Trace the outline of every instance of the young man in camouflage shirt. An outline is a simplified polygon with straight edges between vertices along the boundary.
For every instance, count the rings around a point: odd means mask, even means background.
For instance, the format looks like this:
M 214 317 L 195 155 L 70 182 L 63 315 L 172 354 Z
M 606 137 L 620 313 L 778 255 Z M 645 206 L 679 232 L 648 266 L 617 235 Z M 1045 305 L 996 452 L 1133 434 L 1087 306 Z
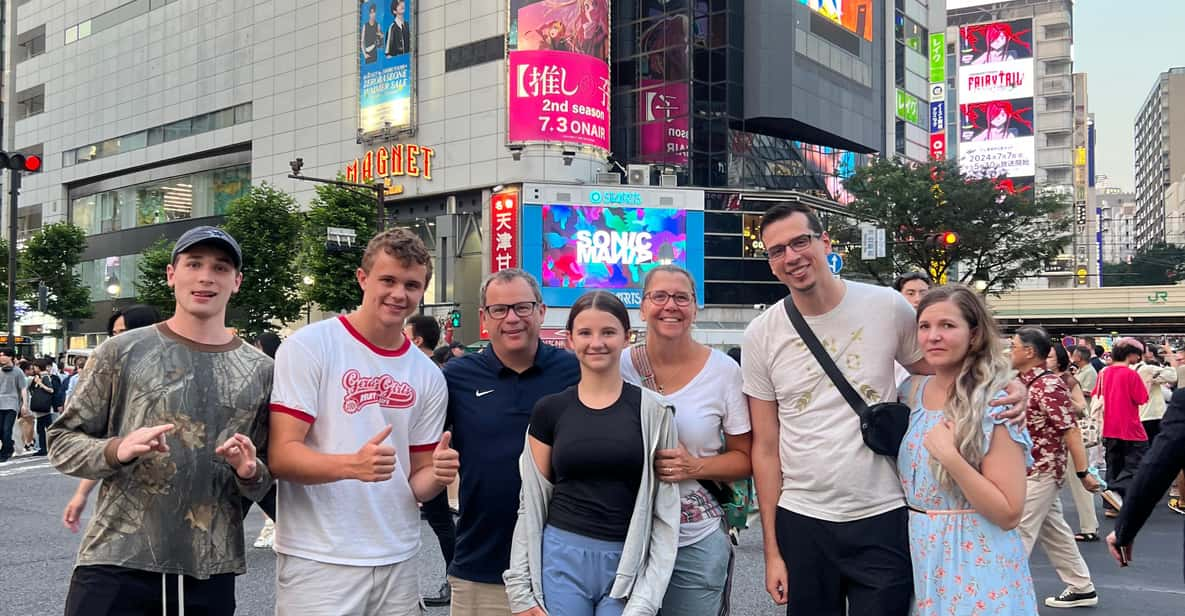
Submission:
M 66 616 L 144 614 L 183 612 L 222 616 L 235 610 L 234 576 L 246 572 L 240 495 L 259 501 L 273 483 L 269 470 L 257 456 L 267 434 L 267 408 L 272 382 L 272 360 L 230 333 L 225 324 L 226 306 L 242 281 L 242 253 L 235 239 L 214 227 L 196 227 L 179 238 L 166 274 L 176 298 L 175 315 L 169 320 L 110 339 L 96 349 L 64 413 L 49 431 L 50 462 L 60 471 L 78 477 L 103 481 L 94 514 L 83 539 L 66 602 Z

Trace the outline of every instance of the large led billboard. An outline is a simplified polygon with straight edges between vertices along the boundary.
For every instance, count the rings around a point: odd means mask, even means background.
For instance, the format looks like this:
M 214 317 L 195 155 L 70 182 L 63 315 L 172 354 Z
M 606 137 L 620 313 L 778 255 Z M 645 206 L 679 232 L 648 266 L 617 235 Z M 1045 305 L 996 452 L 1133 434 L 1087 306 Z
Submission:
M 607 151 L 609 147 L 610 97 L 609 66 L 609 0 L 510 0 L 510 18 L 508 40 L 508 143 L 554 143 L 593 147 Z
M 1034 77 L 1032 19 L 1023 19 L 1006 22 L 996 22 L 960 27 L 958 87 L 959 103 L 964 104 L 1029 97 L 1034 95 Z
M 800 2 L 819 14 L 868 41 L 873 41 L 873 0 L 800 0 Z
M 959 150 L 959 163 L 964 172 L 976 176 L 994 176 L 1002 173 L 1011 178 L 1035 175 L 1035 142 L 1033 122 L 1033 98 L 1020 99 L 993 101 L 960 105 Z
M 1035 175 L 1034 74 L 1032 19 L 1019 19 L 962 26 L 959 30 L 958 67 L 958 100 L 959 106 L 958 155 L 960 166 L 964 172 L 974 176 L 993 176 L 1002 174 L 1009 178 L 1023 178 Z
M 597 289 L 613 292 L 629 307 L 638 307 L 642 299 L 643 282 L 647 272 L 661 264 L 673 264 L 687 269 L 696 281 L 697 297 L 703 298 L 703 210 L 648 206 L 638 192 L 595 189 L 589 192 L 583 203 L 524 203 L 521 216 L 522 266 L 539 278 L 546 305 L 569 306 L 583 293 Z
M 415 45 L 413 17 L 415 0 L 371 0 L 359 2 L 359 112 L 360 129 L 367 134 L 382 130 L 402 131 L 412 128 L 415 87 L 415 65 L 413 61 Z

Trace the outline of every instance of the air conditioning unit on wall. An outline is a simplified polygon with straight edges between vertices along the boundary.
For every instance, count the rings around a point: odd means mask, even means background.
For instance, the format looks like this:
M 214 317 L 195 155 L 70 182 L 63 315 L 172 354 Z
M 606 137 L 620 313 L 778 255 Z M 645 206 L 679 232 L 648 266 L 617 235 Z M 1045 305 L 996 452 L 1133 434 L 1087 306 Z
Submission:
M 628 184 L 636 186 L 649 186 L 651 183 L 652 169 L 651 165 L 639 164 L 631 164 L 627 166 Z

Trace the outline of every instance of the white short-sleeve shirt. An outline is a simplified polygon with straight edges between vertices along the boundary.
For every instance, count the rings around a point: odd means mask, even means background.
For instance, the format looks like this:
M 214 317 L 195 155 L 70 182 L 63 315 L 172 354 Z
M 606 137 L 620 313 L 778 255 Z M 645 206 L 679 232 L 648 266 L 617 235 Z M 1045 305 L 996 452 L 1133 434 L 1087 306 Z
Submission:
M 714 456 L 723 453 L 723 435 L 741 435 L 751 432 L 750 418 L 741 388 L 742 380 L 740 368 L 734 360 L 724 353 L 713 348 L 703 368 L 687 385 L 674 392 L 662 396 L 675 407 L 675 419 L 680 442 L 691 455 L 698 457 Z M 696 543 L 721 526 L 719 518 L 681 523 L 679 546 L 684 547 Z M 631 352 L 629 347 L 623 351 L 620 367 L 623 378 L 634 385 L 643 386 L 643 380 L 632 360 Z M 686 498 L 702 488 L 697 480 L 680 482 L 680 498 Z
M 750 323 L 745 332 L 742 353 L 744 393 L 754 398 L 777 402 L 780 428 L 779 449 L 783 480 L 779 506 L 798 514 L 827 521 L 843 522 L 869 518 L 903 506 L 905 502 L 893 459 L 875 454 L 863 444 L 858 418 L 800 338 L 779 301 Z M 854 388 L 869 403 L 897 400 L 895 362 L 908 367 L 923 358 L 918 344 L 915 312 L 908 302 L 893 290 L 845 280 L 845 294 L 838 306 L 823 315 L 804 318 Z
M 434 450 L 442 433 L 447 404 L 447 390 L 441 370 L 407 341 L 399 350 L 384 350 L 369 343 L 343 316 L 302 327 L 278 348 L 270 411 L 294 416 L 311 424 L 304 443 L 313 450 L 329 454 L 354 453 L 389 424 L 394 427 L 386 442 L 395 447 L 397 468 L 391 480 L 374 483 L 346 480 L 317 485 L 278 481 L 275 548 L 276 552 L 326 563 L 359 566 L 379 566 L 401 562 L 414 556 L 420 546 L 420 522 L 418 505 L 409 485 L 410 453 Z

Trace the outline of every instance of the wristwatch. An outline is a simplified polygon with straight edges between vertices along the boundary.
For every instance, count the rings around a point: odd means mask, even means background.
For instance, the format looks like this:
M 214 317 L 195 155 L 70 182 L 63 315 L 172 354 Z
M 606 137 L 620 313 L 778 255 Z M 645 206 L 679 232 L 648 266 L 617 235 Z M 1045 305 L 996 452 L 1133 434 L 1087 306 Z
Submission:
M 1076 474 L 1079 479 L 1083 479 L 1089 475 L 1089 470 L 1085 470 L 1087 471 L 1076 471 Z

